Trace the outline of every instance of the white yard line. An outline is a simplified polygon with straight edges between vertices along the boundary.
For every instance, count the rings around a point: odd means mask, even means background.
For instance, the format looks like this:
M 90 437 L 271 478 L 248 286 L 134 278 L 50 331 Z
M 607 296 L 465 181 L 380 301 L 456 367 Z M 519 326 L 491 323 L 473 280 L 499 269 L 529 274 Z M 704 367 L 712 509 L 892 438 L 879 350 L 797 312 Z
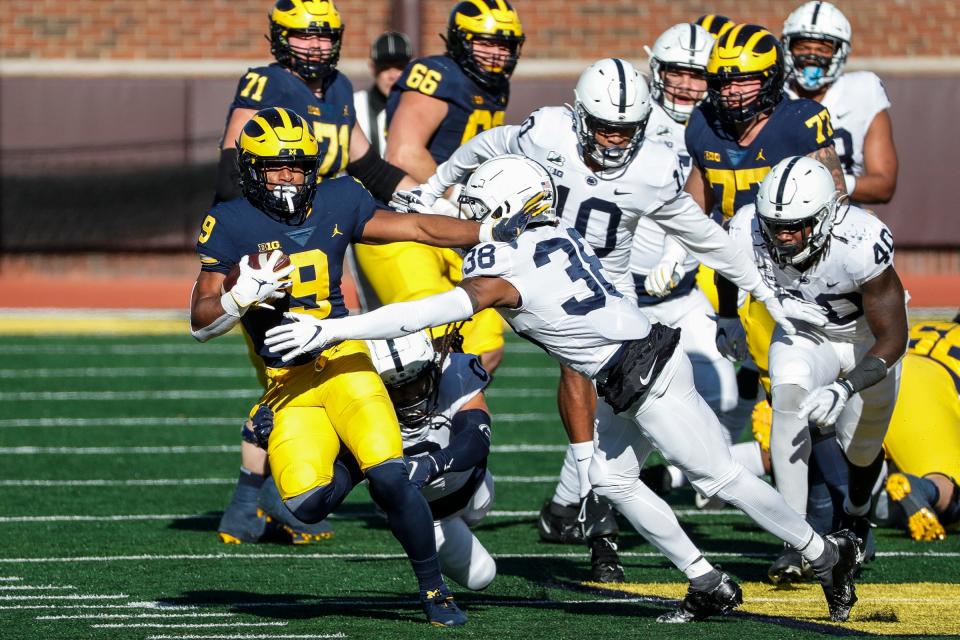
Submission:
M 117 427 L 155 426 L 168 427 L 193 426 L 239 426 L 243 420 L 241 415 L 230 417 L 217 416 L 205 417 L 169 417 L 109 418 L 14 418 L 0 419 L 0 428 L 41 427 Z M 494 413 L 495 423 L 556 421 L 559 425 L 559 417 L 557 413 L 541 412 L 543 413 Z
M 232 627 L 286 627 L 289 623 L 285 621 L 272 621 L 270 622 L 241 622 L 219 623 L 176 623 L 172 624 L 152 623 L 113 623 L 95 624 L 89 625 L 95 629 L 119 629 L 142 628 L 167 629 L 198 629 Z
M 164 377 L 187 378 L 245 378 L 254 376 L 253 366 L 239 367 L 173 367 L 169 366 L 147 367 L 118 367 L 106 366 L 98 367 L 85 367 L 41 368 L 0 368 L 0 379 L 29 378 L 33 379 L 46 378 L 79 378 L 84 379 L 92 377 L 107 378 L 145 378 Z M 496 370 L 496 377 L 521 378 L 544 376 L 558 377 L 558 367 L 501 367 Z
M 231 445 L 165 446 L 117 447 L 42 447 L 36 446 L 0 447 L 0 455 L 53 455 L 57 454 L 72 455 L 111 455 L 162 454 L 238 453 L 239 444 Z M 493 445 L 490 451 L 502 453 L 532 453 L 565 452 L 567 445 L 542 445 L 518 444 L 516 445 Z
M 0 590 L 75 590 L 76 586 L 71 585 L 0 585 Z
M 251 398 L 255 399 L 263 394 L 262 388 L 255 387 L 228 389 L 183 389 L 161 390 L 103 391 L 27 391 L 0 392 L 0 402 L 44 401 L 45 402 L 118 401 L 122 402 L 147 400 L 156 401 L 168 401 Z M 491 398 L 553 398 L 556 394 L 556 390 L 552 388 L 543 389 L 531 388 L 490 388 L 484 394 Z
M 0 600 L 7 601 L 34 600 L 98 600 L 125 599 L 129 597 L 127 594 L 112 594 L 108 595 L 104 594 L 69 594 L 65 595 L 0 595 Z
M 232 612 L 196 612 L 192 613 L 149 613 L 131 614 L 109 613 L 76 614 L 72 615 L 50 615 L 36 616 L 35 620 L 63 620 L 86 619 L 140 619 L 163 618 L 203 618 L 226 617 L 234 617 L 239 614 Z
M 7 576 L 5 577 L 0 577 L 0 582 L 11 582 L 22 581 L 23 577 L 11 576 Z
M 159 609 L 176 611 L 194 610 L 198 608 L 194 606 L 179 606 L 169 605 L 161 606 L 155 602 L 141 602 L 113 604 L 103 602 L 96 604 L 44 604 L 22 605 L 0 605 L 0 610 L 44 610 L 95 609 L 99 610 L 104 609 Z
M 277 640 L 281 639 L 288 640 L 328 640 L 349 638 L 345 634 L 339 632 L 332 634 L 291 634 L 269 635 L 253 635 L 249 634 L 239 635 L 155 635 L 147 636 L 147 640 Z
M 75 479 L 53 480 L 34 479 L 0 480 L 0 487 L 125 487 L 134 486 L 145 487 L 156 486 L 160 487 L 175 486 L 209 486 L 232 485 L 238 482 L 236 478 L 160 478 L 156 479 L 91 479 L 83 480 Z M 557 482 L 560 477 L 555 475 L 543 476 L 505 476 L 495 475 L 496 483 L 515 484 L 532 484 Z
M 0 564 L 39 564 L 97 562 L 130 562 L 159 561 L 164 562 L 238 560 L 258 561 L 279 559 L 284 560 L 406 560 L 405 554 L 363 553 L 291 553 L 227 553 L 205 554 L 154 554 L 103 556 L 41 557 L 26 557 L 0 558 Z M 577 552 L 492 554 L 494 558 L 513 559 L 535 558 L 544 559 L 589 558 L 589 551 Z M 889 552 L 877 552 L 877 557 L 904 558 L 960 558 L 960 552 L 914 551 L 893 551 Z M 50 599 L 120 598 L 128 596 L 97 596 L 68 595 L 64 596 L 0 596 L 1 600 Z M 708 556 L 734 558 L 742 557 L 759 558 L 774 558 L 778 553 L 724 552 L 709 551 Z M 624 551 L 619 554 L 623 557 L 642 558 L 663 558 L 659 552 L 638 552 Z

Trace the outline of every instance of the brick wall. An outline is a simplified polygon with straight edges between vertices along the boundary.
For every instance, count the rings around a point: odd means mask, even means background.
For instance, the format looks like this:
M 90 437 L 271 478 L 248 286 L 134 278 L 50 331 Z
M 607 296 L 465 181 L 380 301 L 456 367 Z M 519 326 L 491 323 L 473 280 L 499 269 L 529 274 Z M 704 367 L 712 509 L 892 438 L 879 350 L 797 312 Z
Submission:
M 253 59 L 267 57 L 266 15 L 271 5 L 269 0 L 165 0 L 161 2 L 119 0 L 11 0 L 0 14 L 0 58 L 197 59 Z M 708 11 L 727 15 L 736 20 L 765 24 L 778 33 L 784 17 L 800 3 L 795 0 L 714 0 L 707 2 L 683 0 L 515 0 L 528 35 L 525 56 L 536 58 L 589 58 L 606 56 L 643 57 L 642 44 L 651 44 L 661 30 L 674 23 L 691 20 Z M 960 56 L 960 4 L 954 0 L 848 0 L 837 3 L 853 24 L 855 57 Z M 338 6 L 347 25 L 343 57 L 366 58 L 370 41 L 390 25 L 392 0 L 340 0 Z M 443 31 L 452 0 L 422 0 L 422 40 L 425 54 L 443 50 L 437 34 Z

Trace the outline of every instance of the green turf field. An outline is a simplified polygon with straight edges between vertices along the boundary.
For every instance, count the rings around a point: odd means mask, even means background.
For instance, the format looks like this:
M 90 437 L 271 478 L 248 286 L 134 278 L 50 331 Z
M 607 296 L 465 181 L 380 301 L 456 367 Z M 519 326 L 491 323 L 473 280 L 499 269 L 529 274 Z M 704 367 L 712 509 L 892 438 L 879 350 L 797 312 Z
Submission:
M 456 592 L 471 621 L 463 630 L 441 630 L 428 627 L 415 600 L 415 581 L 398 545 L 373 509 L 365 489 L 359 486 L 334 520 L 336 538 L 317 545 L 294 547 L 273 544 L 225 546 L 214 532 L 237 475 L 239 421 L 259 393 L 240 338 L 233 335 L 201 345 L 186 336 L 0 337 L 0 618 L 5 638 L 419 638 L 443 635 L 482 638 L 731 638 L 810 637 L 845 633 L 940 637 L 960 634 L 960 533 L 941 543 L 916 543 L 894 530 L 878 530 L 879 559 L 865 570 L 851 625 L 831 625 L 818 589 L 775 590 L 760 583 L 780 544 L 734 511 L 696 513 L 689 491 L 674 497 L 685 528 L 713 561 L 745 584 L 745 612 L 693 626 L 665 627 L 652 621 L 684 593 L 683 577 L 636 535 L 625 531 L 621 541 L 629 584 L 620 591 L 587 587 L 589 561 L 585 549 L 539 543 L 534 525 L 536 511 L 553 490 L 565 441 L 555 413 L 555 367 L 547 357 L 513 338 L 489 397 L 494 416 L 491 468 L 497 479 L 495 509 L 475 532 L 498 561 L 499 576 L 485 593 Z

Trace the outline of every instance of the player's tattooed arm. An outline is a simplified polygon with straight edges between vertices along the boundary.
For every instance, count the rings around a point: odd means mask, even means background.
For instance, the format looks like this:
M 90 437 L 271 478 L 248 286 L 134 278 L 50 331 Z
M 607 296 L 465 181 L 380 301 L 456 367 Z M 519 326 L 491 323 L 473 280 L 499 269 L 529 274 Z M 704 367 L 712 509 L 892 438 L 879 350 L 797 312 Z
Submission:
M 836 152 L 835 148 L 832 144 L 829 146 L 820 148 L 807 155 L 820 162 L 826 166 L 830 172 L 834 180 L 838 190 L 843 194 L 847 193 L 845 180 L 840 160 Z
M 463 279 L 457 286 L 464 290 L 469 298 L 474 311 L 477 312 L 487 308 L 518 308 L 521 304 L 521 296 L 517 289 L 509 282 L 499 277 L 482 276 Z
M 903 286 L 894 268 L 890 265 L 879 275 L 862 285 L 861 290 L 866 318 L 869 326 L 876 339 L 868 354 L 882 358 L 889 368 L 903 356 L 906 350 L 908 337 L 908 327 L 905 304 L 905 296 Z

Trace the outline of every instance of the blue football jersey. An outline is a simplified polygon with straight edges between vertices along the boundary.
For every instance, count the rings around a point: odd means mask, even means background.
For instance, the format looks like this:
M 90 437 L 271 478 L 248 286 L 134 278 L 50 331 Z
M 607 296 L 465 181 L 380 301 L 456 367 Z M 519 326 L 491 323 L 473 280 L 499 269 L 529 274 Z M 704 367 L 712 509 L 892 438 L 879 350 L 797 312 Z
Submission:
M 280 107 L 292 110 L 308 121 L 319 144 L 320 166 L 318 175 L 322 177 L 332 176 L 342 172 L 348 163 L 350 135 L 356 120 L 352 85 L 345 75 L 336 71 L 328 78 L 322 97 L 315 95 L 305 82 L 282 66 L 275 63 L 268 66 L 252 68 L 241 78 L 227 117 L 228 122 L 234 109 L 238 108 L 259 110 L 270 107 Z
M 353 178 L 343 177 L 322 182 L 318 185 L 311 212 L 302 224 L 294 226 L 283 223 L 267 215 L 242 198 L 220 203 L 210 210 L 203 221 L 196 249 L 201 256 L 201 270 L 227 274 L 243 255 L 279 249 L 289 256 L 295 268 L 291 275 L 292 286 L 287 296 L 273 303 L 275 310 L 253 308 L 243 315 L 241 321 L 255 348 L 268 367 L 290 366 L 309 361 L 312 356 L 302 356 L 288 365 L 281 364 L 280 358 L 268 351 L 263 342 L 265 330 L 284 322 L 282 312 L 289 311 L 307 313 L 319 318 L 347 316 L 348 312 L 344 303 L 341 286 L 344 256 L 350 243 L 360 240 L 365 226 L 377 208 L 372 196 Z
M 809 154 L 817 149 L 832 145 L 832 131 L 828 109 L 813 100 L 791 100 L 784 98 L 774 109 L 756 139 L 747 146 L 741 146 L 731 134 L 724 128 L 711 105 L 705 102 L 695 109 L 688 123 L 685 135 L 686 146 L 693 163 L 701 169 L 705 180 L 712 188 L 714 196 L 714 218 L 730 219 L 741 206 L 753 203 L 760 184 L 771 168 L 786 157 Z
M 448 103 L 448 112 L 429 142 L 428 148 L 437 165 L 446 161 L 455 150 L 480 132 L 503 124 L 510 92 L 491 93 L 469 78 L 455 61 L 447 55 L 438 55 L 413 60 L 393 86 L 386 106 L 388 128 L 404 91 L 415 91 Z

